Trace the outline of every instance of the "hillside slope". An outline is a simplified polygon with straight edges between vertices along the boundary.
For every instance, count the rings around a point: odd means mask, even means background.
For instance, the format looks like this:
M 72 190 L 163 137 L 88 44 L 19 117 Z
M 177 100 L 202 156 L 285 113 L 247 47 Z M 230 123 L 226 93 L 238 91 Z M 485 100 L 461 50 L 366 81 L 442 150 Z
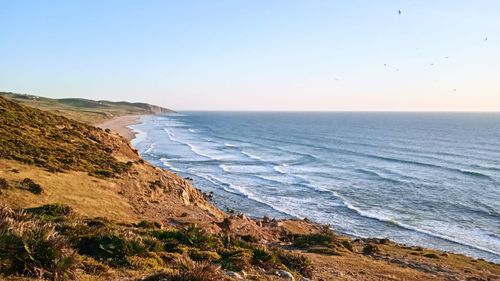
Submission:
M 386 239 L 353 239 L 336 234 L 327 227 L 304 220 L 251 219 L 242 214 L 226 214 L 211 204 L 208 196 L 194 188 L 189 181 L 171 172 L 154 167 L 143 160 L 123 137 L 59 115 L 22 105 L 0 97 L 0 279 L 13 280 L 33 280 L 38 277 L 55 280 L 245 280 L 339 280 L 500 280 L 500 266 L 486 261 L 434 250 L 397 244 Z
M 212 210 L 205 215 L 218 216 L 221 212 L 205 202 L 201 193 L 197 191 L 185 180 L 169 172 L 157 169 L 144 162 L 126 140 L 118 135 L 48 112 L 23 106 L 0 97 L 0 176 L 16 182 L 28 177 L 37 182 L 43 183 L 44 192 L 34 197 L 30 194 L 18 189 L 5 190 L 0 202 L 10 202 L 16 207 L 25 207 L 53 200 L 75 197 L 74 191 L 78 189 L 78 196 L 66 203 L 74 202 L 77 209 L 87 208 L 94 215 L 110 216 L 106 213 L 98 214 L 111 210 L 104 208 L 95 208 L 92 201 L 99 193 L 113 193 L 113 199 L 103 200 L 110 206 L 116 205 L 130 206 L 127 215 L 113 218 L 129 220 L 138 218 L 139 214 L 146 219 L 157 219 L 164 213 L 186 212 L 189 206 L 200 205 Z M 154 205 L 170 206 L 168 211 L 161 207 L 156 208 Z M 200 208 L 191 208 L 198 213 Z M 13 201 L 8 198 L 18 198 Z
M 90 124 L 97 124 L 114 117 L 126 115 L 136 115 L 159 114 L 173 113 L 173 110 L 145 103 L 121 102 L 114 102 L 102 100 L 98 101 L 79 98 L 73 98 L 53 99 L 44 97 L 6 92 L 0 92 L 0 96 L 18 103 L 48 111 L 83 122 Z

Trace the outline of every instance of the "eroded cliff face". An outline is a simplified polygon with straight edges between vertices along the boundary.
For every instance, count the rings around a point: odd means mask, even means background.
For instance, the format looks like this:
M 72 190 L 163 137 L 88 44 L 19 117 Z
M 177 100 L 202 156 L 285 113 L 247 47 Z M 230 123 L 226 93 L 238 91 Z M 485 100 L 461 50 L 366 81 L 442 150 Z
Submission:
M 153 105 L 149 105 L 149 107 L 152 113 L 155 114 L 165 114 L 174 113 L 176 112 L 170 109 L 165 108 Z

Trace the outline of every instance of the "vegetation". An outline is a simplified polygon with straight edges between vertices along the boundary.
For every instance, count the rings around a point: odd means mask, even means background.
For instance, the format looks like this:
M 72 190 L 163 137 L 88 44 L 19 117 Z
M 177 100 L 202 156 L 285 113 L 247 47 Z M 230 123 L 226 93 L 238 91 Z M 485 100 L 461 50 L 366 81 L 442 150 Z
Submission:
M 34 194 L 36 194 L 38 195 L 43 193 L 43 188 L 38 184 L 29 178 L 25 178 L 20 182 L 19 183 L 17 187 L 21 189 L 24 189 Z
M 142 213 L 145 208 L 154 208 L 155 204 L 177 200 L 176 193 L 157 202 L 157 196 L 171 195 L 163 186 L 179 184 L 177 177 L 138 163 L 143 163 L 124 141 L 101 130 L 49 113 L 17 105 L 0 97 L 0 158 L 1 172 L 0 185 L 0 201 L 17 207 L 34 206 L 35 202 L 66 202 L 88 217 L 81 217 L 65 204 L 52 204 L 15 210 L 0 206 L 0 279 L 13 281 L 38 279 L 57 280 L 226 280 L 247 273 L 246 280 L 277 280 L 280 276 L 289 278 L 291 273 L 298 281 L 303 277 L 321 280 L 331 280 L 345 277 L 354 280 L 427 280 L 442 279 L 479 280 L 498 279 L 500 272 L 498 265 L 457 255 L 397 244 L 386 239 L 351 239 L 336 235 L 326 227 L 322 228 L 307 221 L 286 221 L 282 223 L 266 218 L 260 221 L 217 213 L 206 221 L 198 220 L 204 228 L 191 224 L 195 203 L 187 213 L 182 202 L 168 207 L 179 207 L 179 216 L 158 212 L 159 216 Z M 122 221 L 118 223 L 110 219 L 101 217 L 103 213 L 92 213 L 88 209 L 120 207 L 115 197 L 141 187 L 145 187 L 145 206 L 134 210 L 128 221 L 123 219 L 128 212 L 105 213 L 107 217 Z M 79 171 L 98 177 L 117 177 L 122 173 L 129 172 L 118 179 L 105 180 L 79 174 L 92 184 L 82 185 L 73 172 L 57 176 L 39 169 L 30 169 L 29 165 L 35 165 L 52 172 Z M 96 104 L 91 101 L 70 99 L 60 103 L 69 106 L 93 106 L 96 111 L 110 109 L 102 104 Z M 108 195 L 100 192 L 110 185 L 119 187 L 117 192 Z M 107 199 L 100 203 L 84 199 L 102 197 Z M 28 96 L 25 103 L 38 102 L 42 99 L 31 100 Z M 14 190 L 20 188 L 41 196 Z M 140 200 L 130 201 L 135 208 Z M 27 201 L 19 204 L 25 197 L 30 197 Z M 54 196 L 56 189 L 62 196 Z M 81 185 L 86 187 L 80 194 Z M 117 161 L 114 156 L 126 162 Z M 90 192 L 94 197 L 86 197 Z
M 12 159 L 26 164 L 39 166 L 53 172 L 61 172 L 67 170 L 84 171 L 96 176 L 109 177 L 125 172 L 130 168 L 131 164 L 117 161 L 112 155 L 113 150 L 110 145 L 106 145 L 107 134 L 101 130 L 91 126 L 68 119 L 64 117 L 36 109 L 25 107 L 0 97 L 0 158 Z M 34 183 L 27 179 L 21 183 L 33 192 L 43 192 Z
M 171 110 L 144 103 L 116 102 L 106 101 L 99 101 L 77 98 L 54 99 L 36 96 L 4 92 L 0 92 L 0 97 L 8 99 L 24 105 L 48 111 L 61 115 L 86 123 L 93 124 L 102 122 L 115 116 L 126 115 L 133 115 L 150 114 L 172 112 Z
M 122 225 L 101 219 L 82 219 L 75 215 L 70 207 L 60 204 L 52 204 L 16 211 L 3 207 L 0 211 L 0 275 L 23 275 L 54 280 L 64 280 L 73 278 L 75 270 L 79 268 L 89 274 L 100 275 L 112 268 L 124 268 L 146 272 L 151 271 L 159 271 L 163 273 L 150 276 L 147 280 L 155 280 L 161 276 L 168 276 L 168 280 L 224 280 L 219 269 L 239 271 L 256 266 L 270 269 L 277 268 L 285 269 L 311 277 L 310 262 L 306 257 L 274 249 L 269 249 L 257 244 L 245 241 L 251 238 L 234 236 L 229 239 L 224 235 L 215 235 L 207 233 L 195 225 L 189 225 L 185 228 L 161 230 L 134 225 Z
M 6 207 L 0 208 L 0 272 L 7 275 L 16 274 L 20 274 L 35 277 L 46 278 L 52 280 L 60 280 L 72 278 L 77 262 L 77 260 L 73 250 L 65 239 L 56 232 L 55 226 L 49 223 L 42 222 L 35 220 L 30 216 L 23 212 L 16 212 Z

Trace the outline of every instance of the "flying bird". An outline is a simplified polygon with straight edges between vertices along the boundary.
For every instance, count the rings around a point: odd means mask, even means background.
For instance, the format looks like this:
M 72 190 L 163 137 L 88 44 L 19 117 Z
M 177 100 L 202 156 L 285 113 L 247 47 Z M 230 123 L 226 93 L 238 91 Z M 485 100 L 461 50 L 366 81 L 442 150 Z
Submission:
M 451 56 L 448 56 L 444 57 L 444 59 L 449 59 L 450 57 Z
M 485 37 L 484 41 L 487 41 L 488 39 L 488 37 Z
M 398 14 L 401 15 L 402 13 L 402 11 L 400 10 L 398 10 Z

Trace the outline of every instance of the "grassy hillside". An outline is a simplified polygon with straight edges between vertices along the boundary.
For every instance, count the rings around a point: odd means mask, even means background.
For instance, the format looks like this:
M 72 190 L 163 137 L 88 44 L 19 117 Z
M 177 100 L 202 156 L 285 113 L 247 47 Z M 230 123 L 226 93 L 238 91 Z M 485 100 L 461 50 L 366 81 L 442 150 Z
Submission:
M 172 110 L 144 103 L 119 102 L 103 101 L 99 101 L 77 98 L 52 99 L 43 97 L 5 92 L 0 92 L 0 96 L 18 103 L 48 111 L 86 123 L 91 124 L 97 124 L 116 116 L 168 113 L 174 112 Z
M 397 244 L 386 239 L 354 239 L 337 234 L 328 228 L 306 220 L 253 219 L 241 214 L 226 214 L 211 204 L 207 195 L 194 188 L 189 181 L 170 172 L 154 167 L 143 160 L 123 137 L 59 115 L 22 105 L 0 97 L 0 280 L 147 280 L 151 281 L 276 280 L 500 280 L 500 266 L 486 261 L 434 250 Z M 61 102 L 77 106 L 100 108 L 101 104 L 92 101 L 71 99 Z M 43 99 L 40 103 L 51 103 Z
M 110 176 L 127 171 L 131 164 L 118 161 L 112 156 L 113 149 L 106 144 L 107 134 L 97 128 L 57 115 L 44 111 L 19 105 L 0 97 L 0 157 L 19 161 L 26 164 L 30 164 L 45 168 L 50 171 L 59 171 L 68 170 L 83 171 L 97 175 Z

